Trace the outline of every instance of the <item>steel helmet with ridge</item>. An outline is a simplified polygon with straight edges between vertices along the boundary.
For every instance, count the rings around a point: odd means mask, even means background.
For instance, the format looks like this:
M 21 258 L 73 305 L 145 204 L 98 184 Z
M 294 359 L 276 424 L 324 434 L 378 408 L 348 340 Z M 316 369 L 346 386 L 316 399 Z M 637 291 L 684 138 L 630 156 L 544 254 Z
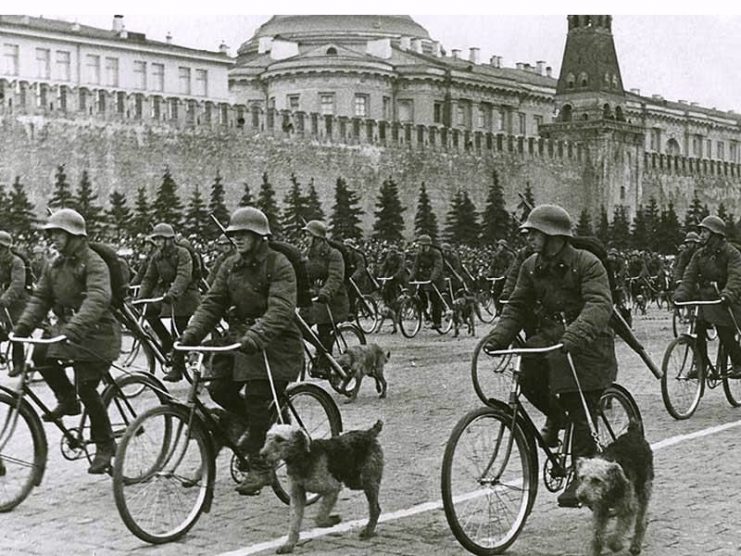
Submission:
M 521 230 L 527 230 L 534 229 L 539 231 L 548 236 L 560 236 L 573 237 L 572 229 L 572 221 L 570 216 L 566 210 L 557 205 L 543 204 L 535 207 L 529 214 L 525 222 L 520 227 Z
M 271 234 L 268 218 L 262 211 L 254 207 L 240 207 L 233 212 L 230 218 L 229 224 L 225 231 L 227 233 L 246 231 L 252 232 L 261 236 L 267 236 Z
M 52 214 L 45 225 L 41 226 L 43 230 L 50 230 L 59 229 L 75 236 L 82 236 L 87 237 L 85 218 L 75 210 L 67 208 L 63 208 Z
M 303 230 L 311 234 L 312 236 L 326 239 L 327 231 L 327 226 L 322 222 L 318 220 L 311 220 L 304 226 Z
M 725 230 L 726 226 L 724 221 L 720 217 L 716 216 L 706 216 L 699 225 L 699 227 L 708 229 L 710 231 L 723 237 L 727 236 Z
M 417 240 L 418 245 L 432 245 L 432 240 L 430 235 L 426 234 L 421 234 Z
M 13 244 L 13 240 L 11 236 L 8 232 L 4 231 L 0 231 L 0 246 L 8 247 L 12 247 Z
M 165 238 L 175 238 L 175 233 L 173 228 L 170 224 L 164 223 L 159 223 L 155 225 L 149 237 L 156 238 L 160 237 Z
M 685 243 L 690 242 L 698 242 L 699 244 L 700 239 L 698 234 L 693 231 L 691 231 L 686 234 L 684 241 Z

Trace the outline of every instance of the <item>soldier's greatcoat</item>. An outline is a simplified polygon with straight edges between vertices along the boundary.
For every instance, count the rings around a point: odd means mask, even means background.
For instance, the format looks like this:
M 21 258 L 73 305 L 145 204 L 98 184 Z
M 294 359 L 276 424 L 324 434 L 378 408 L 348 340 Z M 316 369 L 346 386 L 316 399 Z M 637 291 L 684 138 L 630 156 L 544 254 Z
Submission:
M 0 255 L 0 305 L 8 309 L 11 319 L 15 322 L 22 313 L 29 296 L 26 290 L 26 274 L 25 263 L 21 257 L 11 252 L 10 249 L 3 249 Z M 0 321 L 5 322 L 6 317 L 4 313 L 0 317 Z
M 315 302 L 312 306 L 301 310 L 301 314 L 309 324 L 330 324 L 331 320 L 327 308 L 331 311 L 331 316 L 335 323 L 347 320 L 349 312 L 349 300 L 344 281 L 345 266 L 341 252 L 331 246 L 325 241 L 314 241 L 306 253 L 307 259 L 307 272 L 310 283 L 314 284 L 313 295 L 325 294 L 329 300 L 328 305 Z
M 191 256 L 187 248 L 174 244 L 167 244 L 162 248 L 156 250 L 149 263 L 143 279 L 139 295 L 140 298 L 157 297 L 168 293 L 174 300 L 171 313 L 169 304 L 162 304 L 160 316 L 165 317 L 175 316 L 180 317 L 191 316 L 200 303 L 201 299 L 197 281 L 193 280 Z

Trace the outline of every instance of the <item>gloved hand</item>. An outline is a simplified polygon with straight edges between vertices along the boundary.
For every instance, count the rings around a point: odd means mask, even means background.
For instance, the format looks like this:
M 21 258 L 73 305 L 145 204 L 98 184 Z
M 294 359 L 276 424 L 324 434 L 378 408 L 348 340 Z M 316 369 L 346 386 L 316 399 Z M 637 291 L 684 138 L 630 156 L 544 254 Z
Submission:
M 317 295 L 317 302 L 322 304 L 326 304 L 329 303 L 329 298 L 326 294 L 322 292 Z
M 66 336 L 67 340 L 65 340 L 69 343 L 77 344 L 81 344 L 82 343 L 82 339 L 76 334 L 65 330 L 61 330 L 62 334 Z
M 686 297 L 680 294 L 676 293 L 673 296 L 673 301 L 678 302 L 684 302 L 686 301 Z
M 536 334 L 530 337 L 525 341 L 524 346 L 526 348 L 541 348 L 548 347 L 554 345 L 554 342 L 547 338 L 541 335 Z
M 32 334 L 33 330 L 30 326 L 20 323 L 15 325 L 12 331 L 13 335 L 19 337 L 28 337 Z
M 257 342 L 253 339 L 251 335 L 246 335 L 242 337 L 240 342 L 241 346 L 239 350 L 248 355 L 254 354 L 260 351 L 260 347 Z
M 730 297 L 726 294 L 721 294 L 720 299 L 721 305 L 724 307 L 729 307 L 732 305 L 732 301 Z
M 169 293 L 165 293 L 163 296 L 162 302 L 167 304 L 171 304 L 174 300 L 174 296 L 168 292 Z
M 491 354 L 492 352 L 501 350 L 507 348 L 507 346 L 502 346 L 498 341 L 493 338 L 489 338 L 484 344 L 482 350 L 487 354 Z
M 199 341 L 195 334 L 191 333 L 186 330 L 179 339 L 178 341 L 181 345 L 188 346 L 192 346 L 199 345 Z

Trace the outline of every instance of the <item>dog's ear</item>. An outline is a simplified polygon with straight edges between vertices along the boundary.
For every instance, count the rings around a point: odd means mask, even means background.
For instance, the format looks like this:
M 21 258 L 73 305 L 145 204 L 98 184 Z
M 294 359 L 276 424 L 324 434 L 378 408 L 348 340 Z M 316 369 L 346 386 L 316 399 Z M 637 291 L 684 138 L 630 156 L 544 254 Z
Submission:
M 311 447 L 311 439 L 309 435 L 302 427 L 297 430 L 297 439 L 302 449 L 306 453 L 310 453 Z
M 610 486 L 609 492 L 611 497 L 614 499 L 620 499 L 625 497 L 629 484 L 628 480 L 621 466 L 618 463 L 614 462 L 608 467 L 607 474 L 607 479 Z
M 391 354 L 390 350 L 385 353 L 386 361 L 390 360 Z

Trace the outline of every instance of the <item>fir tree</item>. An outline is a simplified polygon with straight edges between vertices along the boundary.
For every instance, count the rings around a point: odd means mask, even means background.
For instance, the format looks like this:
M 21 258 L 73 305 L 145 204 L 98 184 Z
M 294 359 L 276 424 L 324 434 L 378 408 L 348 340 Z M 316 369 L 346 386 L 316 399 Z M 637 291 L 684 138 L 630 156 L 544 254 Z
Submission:
M 673 204 L 670 202 L 667 209 L 662 210 L 659 226 L 656 233 L 657 250 L 661 253 L 666 254 L 675 253 L 677 248 L 684 238 L 680 227 L 679 220 L 674 209 Z
M 48 206 L 53 209 L 70 208 L 74 208 L 74 200 L 70 185 L 67 181 L 67 177 L 64 171 L 64 164 L 62 164 L 57 167 L 57 171 L 55 177 L 55 182 L 53 188 L 52 196 L 48 202 Z
M 458 223 L 459 243 L 473 247 L 477 247 L 479 243 L 480 231 L 477 210 L 474 204 L 470 198 L 467 191 L 463 191 L 460 207 L 459 208 Z
M 306 200 L 301 191 L 301 185 L 293 172 L 290 178 L 292 184 L 283 201 L 283 215 L 282 219 L 284 236 L 288 241 L 295 242 L 301 239 L 302 229 L 308 220 L 305 218 L 305 212 Z
M 78 187 L 74 202 L 77 211 L 82 215 L 86 222 L 86 229 L 89 237 L 94 237 L 101 231 L 103 223 L 102 218 L 104 212 L 102 207 L 96 204 L 98 197 L 97 193 L 94 193 L 87 170 L 83 170 L 79 186 Z
M 9 196 L 6 191 L 6 187 L 4 184 L 0 184 L 0 223 L 4 223 L 7 222 L 9 211 Z M 4 225 L 5 224 L 0 224 L 0 230 Z
M 402 241 L 403 237 L 404 223 L 403 214 L 406 209 L 401 204 L 399 196 L 398 184 L 390 177 L 382 183 L 376 205 L 376 211 L 374 212 L 375 220 L 373 227 L 372 237 L 381 241 L 386 241 L 394 243 Z
M 358 205 L 359 199 L 358 195 L 348 187 L 346 182 L 342 177 L 338 177 L 335 188 L 335 202 L 330 220 L 330 236 L 335 240 L 353 239 L 357 240 L 362 238 L 362 231 L 360 224 L 362 212 Z
M 315 187 L 313 178 L 311 178 L 309 183 L 308 192 L 305 198 L 306 205 L 305 208 L 304 215 L 307 221 L 314 220 L 325 220 L 325 214 L 323 210 L 322 205 Z
M 262 183 L 259 191 L 256 205 L 266 216 L 269 222 L 269 226 L 273 236 L 277 238 L 282 238 L 282 228 L 280 222 L 280 211 L 275 198 L 275 192 L 272 185 L 269 181 L 267 171 L 262 174 Z
M 244 181 L 243 188 L 243 194 L 239 202 L 239 207 L 254 206 L 254 200 L 248 183 Z
M 172 177 L 168 168 L 166 168 L 162 181 L 156 192 L 154 201 L 152 204 L 152 218 L 155 223 L 167 223 L 173 226 L 176 230 L 180 223 L 182 211 L 182 204 L 177 194 L 177 185 Z
M 616 205 L 614 208 L 613 217 L 610 227 L 610 236 L 613 244 L 616 248 L 623 249 L 628 248 L 630 241 L 630 224 L 624 206 L 620 205 Z
M 35 207 L 29 200 L 23 184 L 20 180 L 20 176 L 16 176 L 12 189 L 9 195 L 8 210 L 5 222 L 11 233 L 28 235 L 32 232 L 37 221 L 35 214 Z
M 225 189 L 219 172 L 217 171 L 211 188 L 210 197 L 208 208 L 208 212 L 214 216 L 222 225 L 226 225 L 230 217 L 229 211 L 225 202 Z M 207 225 L 203 226 L 202 229 L 206 239 L 216 239 L 221 233 L 219 229 L 211 222 L 211 218 L 207 216 Z
M 152 211 L 149 203 L 145 186 L 140 186 L 137 190 L 134 213 L 132 219 L 131 229 L 133 234 L 148 234 L 154 225 L 152 221 L 153 220 Z
M 198 185 L 196 185 L 192 193 L 185 211 L 183 225 L 184 234 L 189 237 L 193 235 L 199 238 L 204 237 L 204 231 L 208 228 L 216 227 L 210 225 L 211 221 L 208 215 L 209 214 Z
M 437 218 L 432 209 L 429 197 L 426 190 L 426 183 L 422 182 L 418 198 L 416 214 L 414 220 L 414 232 L 416 237 L 422 234 L 427 234 L 432 238 L 433 242 L 437 242 L 438 230 Z
M 505 206 L 503 193 L 496 170 L 494 170 L 491 184 L 488 190 L 485 208 L 482 214 L 482 243 L 491 245 L 495 244 L 497 240 L 510 237 L 511 227 L 511 217 Z
M 122 232 L 126 231 L 136 233 L 136 229 L 132 225 L 132 218 L 131 211 L 127 204 L 126 196 L 117 190 L 113 190 L 109 197 L 110 206 L 106 212 L 108 223 L 115 231 L 117 239 L 120 239 Z
M 650 240 L 648 237 L 648 229 L 644 210 L 642 205 L 638 206 L 632 225 L 630 245 L 638 249 L 645 248 Z
M 645 231 L 646 235 L 640 240 L 634 233 L 634 245 L 638 246 L 641 241 L 646 245 L 653 251 L 658 251 L 657 239 L 656 235 L 660 221 L 660 210 L 654 196 L 649 199 L 649 203 L 643 211 L 643 216 L 645 224 Z
M 729 220 L 729 216 L 725 205 L 722 201 L 718 206 L 716 213 L 718 217 L 728 224 Z
M 600 210 L 599 220 L 596 232 L 597 237 L 606 245 L 610 245 L 612 241 L 610 237 L 610 225 L 607 211 L 604 205 L 600 205 Z
M 692 231 L 700 222 L 702 220 L 704 211 L 702 204 L 697 195 L 697 191 L 695 191 L 693 195 L 693 199 L 685 214 L 684 223 L 684 231 L 687 232 Z
M 592 236 L 593 232 L 591 222 L 591 218 L 589 212 L 587 208 L 583 208 L 580 214 L 578 223 L 576 229 L 576 234 L 580 236 Z

